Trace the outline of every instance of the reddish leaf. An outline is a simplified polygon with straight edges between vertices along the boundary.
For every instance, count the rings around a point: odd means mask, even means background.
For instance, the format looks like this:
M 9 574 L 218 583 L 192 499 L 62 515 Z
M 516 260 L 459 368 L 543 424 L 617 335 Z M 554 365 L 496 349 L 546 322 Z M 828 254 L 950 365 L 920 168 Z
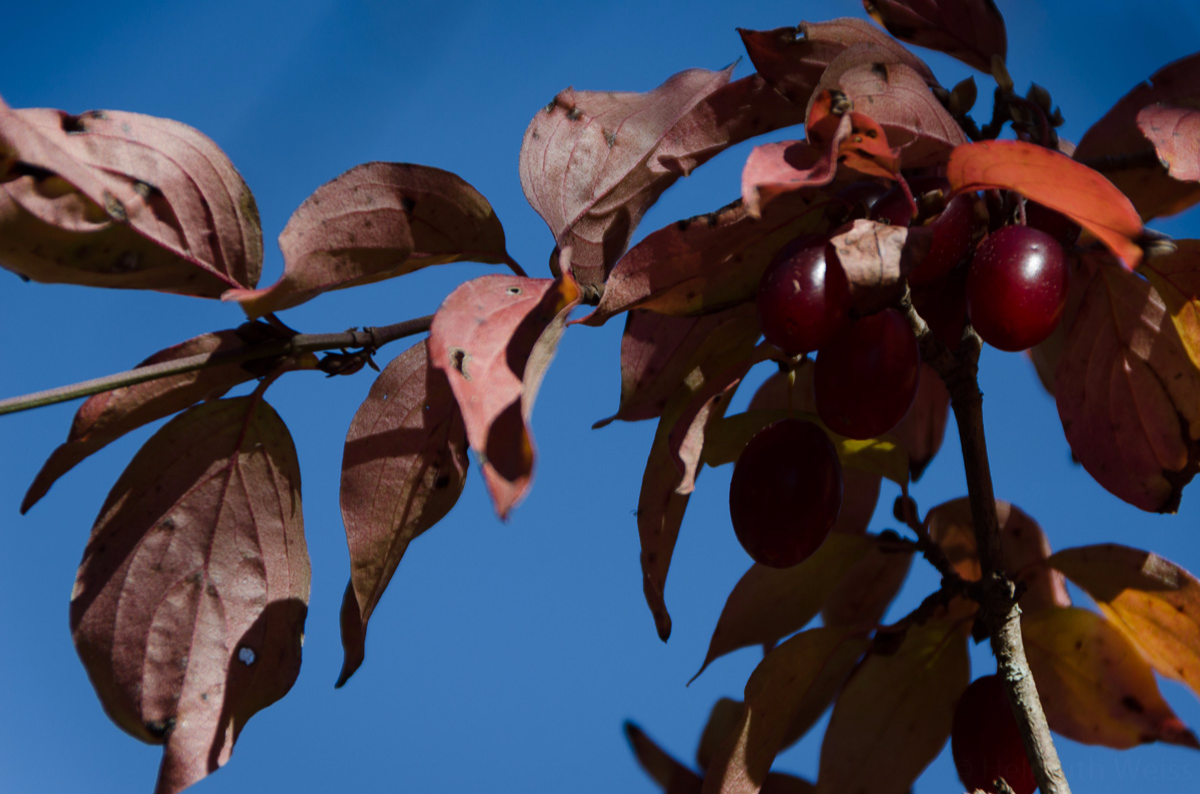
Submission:
M 903 59 L 887 54 L 870 45 L 855 45 L 835 58 L 819 82 L 809 108 L 809 139 L 815 141 L 812 130 L 824 116 L 820 105 L 829 92 L 840 92 L 840 99 L 854 115 L 869 118 L 872 125 L 859 120 L 855 125 L 862 128 L 866 144 L 884 138 L 889 149 L 862 147 L 879 158 L 898 157 L 900 166 L 907 169 L 944 164 L 952 149 L 969 141 L 962 129 L 933 93 L 924 77 Z M 881 129 L 874 139 L 866 133 L 874 124 Z M 895 173 L 897 167 L 885 162 L 883 170 Z
M 433 167 L 401 163 L 376 162 L 359 165 L 321 186 L 294 212 L 278 241 L 286 263 L 283 276 L 271 287 L 255 290 L 230 290 L 222 299 L 238 301 L 249 316 L 258 316 L 299 305 L 326 291 L 362 285 L 400 276 L 426 267 L 461 261 L 516 265 L 506 252 L 504 229 L 488 201 L 459 176 Z
M 763 789 L 770 767 L 794 723 L 813 723 L 827 707 L 856 661 L 868 646 L 868 641 L 859 634 L 839 628 L 818 628 L 801 633 L 768 653 L 746 683 L 743 717 L 714 756 L 707 770 L 702 791 L 706 794 L 755 794 Z M 825 784 L 819 780 L 817 791 Z
M 1140 273 L 1148 279 L 1165 303 L 1181 342 L 1186 349 L 1191 361 L 1200 368 L 1200 240 L 1178 240 L 1173 242 L 1175 250 L 1169 254 L 1147 258 L 1140 267 Z
M 849 229 L 833 236 L 830 241 L 849 283 L 852 301 L 856 311 L 862 315 L 870 314 L 894 303 L 911 263 L 904 254 L 909 231 L 906 227 L 895 226 L 866 219 L 856 219 Z
M 710 361 L 733 360 L 748 355 L 760 333 L 755 307 L 750 303 L 745 303 L 725 311 L 696 317 L 673 317 L 643 310 L 633 310 L 628 313 L 621 348 L 621 396 L 617 413 L 594 424 L 594 428 L 602 427 L 614 420 L 636 421 L 658 417 L 680 384 L 702 363 L 711 367 Z M 725 354 L 729 349 L 738 351 L 730 357 Z
M 253 196 L 223 152 L 208 138 L 180 122 L 119 111 L 91 111 L 77 116 L 46 109 L 13 110 L 0 100 L 0 148 L 14 160 L 0 175 L 0 260 L 5 267 L 34 280 L 111 287 L 150 289 L 215 298 L 230 287 L 255 285 L 260 274 L 262 261 L 261 229 Z
M 863 557 L 856 561 L 848 568 L 822 605 L 821 614 L 824 625 L 845 626 L 875 626 L 880 622 L 908 576 L 913 556 L 911 551 L 892 547 L 884 538 L 877 538 Z M 847 507 L 844 501 L 843 510 Z
M 71 626 L 76 647 L 106 712 L 120 727 L 144 741 L 166 745 L 156 793 L 176 794 L 226 763 L 237 737 L 250 716 L 287 694 L 299 671 L 303 627 L 309 591 L 309 566 L 300 507 L 300 481 L 295 449 L 282 419 L 257 396 L 210 402 L 188 410 L 159 430 L 135 457 L 111 491 L 95 525 L 79 569 L 71 603 Z
M 983 72 L 992 74 L 992 58 L 1005 59 L 1007 52 L 1006 31 L 1004 21 L 993 0 L 864 0 L 864 6 L 870 16 L 897 38 L 909 43 L 944 52 Z
M 1138 115 L 1144 109 L 1157 103 L 1183 108 L 1195 106 L 1200 97 L 1200 52 L 1165 66 L 1122 98 L 1109 112 L 1091 127 L 1079 142 L 1074 154 L 1076 159 L 1095 163 L 1132 202 L 1143 220 L 1179 212 L 1200 200 L 1200 183 L 1179 181 L 1169 174 L 1167 168 L 1155 161 L 1155 148 L 1139 128 Z M 1138 164 L 1149 160 L 1147 166 Z
M 781 195 L 802 189 L 827 185 L 833 180 L 836 170 L 834 154 L 836 146 L 815 146 L 805 141 L 780 141 L 755 147 L 747 158 L 742 175 L 742 201 L 747 215 L 752 218 L 760 218 L 766 205 Z M 849 133 L 849 121 L 846 128 L 836 140 L 843 140 Z
M 528 425 L 536 395 L 572 309 L 579 301 L 579 289 L 570 276 L 557 280 L 498 275 L 480 277 L 462 284 L 447 297 L 433 319 L 428 344 L 431 365 L 445 373 L 464 417 L 467 436 L 475 452 L 498 514 L 503 519 L 527 492 L 533 474 L 534 448 Z
M 910 473 L 913 481 L 919 480 L 925 469 L 941 447 L 949 414 L 950 397 L 946 386 L 933 368 L 927 364 L 922 364 L 917 396 L 907 415 L 891 433 L 905 450 L 910 462 Z
M 1051 557 L 1049 562 L 1090 595 L 1102 611 L 1144 655 L 1158 673 L 1183 682 L 1200 696 L 1200 581 L 1181 567 L 1152 553 L 1114 544 L 1097 545 L 1064 549 Z
M 995 188 L 1012 190 L 1066 216 L 1096 236 L 1131 269 L 1137 266 L 1143 255 L 1135 241 L 1142 236 L 1142 225 L 1136 209 L 1119 189 L 1098 172 L 1058 152 L 1026 142 L 1005 140 L 966 144 L 955 149 L 948 164 L 947 177 L 956 193 Z
M 807 125 L 808 141 L 823 151 L 827 148 L 837 153 L 836 159 L 840 166 L 856 170 L 867 176 L 887 178 L 895 178 L 899 171 L 898 150 L 891 147 L 884 129 L 865 113 L 853 111 L 853 104 L 840 95 L 835 103 L 834 91 L 824 90 L 815 96 L 810 108 Z M 845 107 L 839 107 L 836 103 L 845 103 Z
M 1002 562 L 1006 572 L 1027 587 L 1020 603 L 1025 613 L 1033 613 L 1052 606 L 1069 606 L 1070 600 L 1061 575 L 1043 564 L 1050 554 L 1049 542 L 1040 526 L 1022 510 L 1006 502 L 997 500 L 996 507 L 999 520 Z M 976 581 L 982 578 L 969 501 L 964 497 L 939 505 L 928 512 L 925 522 L 932 541 L 941 547 L 955 571 L 967 581 Z
M 342 617 L 345 662 L 336 686 L 344 684 L 362 662 L 365 651 L 365 633 L 368 621 L 412 540 L 442 519 L 456 503 L 464 486 L 468 465 L 466 434 L 461 413 L 443 371 L 431 368 L 424 340 L 394 359 L 380 374 L 354 418 L 347 436 L 342 466 L 341 505 L 350 553 L 351 577 Z
M 679 316 L 705 313 L 720 310 L 751 298 L 756 293 L 761 276 L 778 249 L 801 234 L 822 228 L 829 222 L 804 193 L 792 193 L 773 202 L 760 219 L 753 218 L 739 202 L 715 212 L 667 226 L 647 236 L 621 259 L 613 270 L 598 308 L 583 321 L 589 325 L 600 325 L 616 314 L 636 308 Z
M 1163 700 L 1150 666 L 1119 629 L 1094 613 L 1080 608 L 1049 609 L 1022 618 L 1022 631 L 1028 660 L 1050 728 L 1072 740 L 1122 749 L 1157 740 L 1200 750 L 1200 743 Z
M 863 20 L 852 18 L 841 18 L 821 23 L 802 22 L 798 27 L 759 31 L 739 29 L 744 45 L 758 73 L 781 94 L 799 107 L 807 107 L 814 88 L 833 59 L 847 48 L 859 44 L 869 44 L 890 61 L 905 63 L 918 72 L 931 86 L 937 82 L 927 65 L 904 47 Z
M 940 751 L 949 736 L 954 708 L 970 677 L 967 638 L 976 608 L 974 603 L 955 598 L 949 610 L 920 625 L 909 626 L 900 647 L 891 655 L 869 654 L 846 683 L 837 700 L 822 744 L 817 792 L 891 793 L 906 790 Z
M 134 429 L 182 410 L 200 401 L 218 398 L 235 385 L 251 380 L 278 366 L 315 366 L 316 358 L 311 353 L 287 362 L 269 359 L 245 363 L 230 363 L 161 378 L 95 395 L 86 400 L 76 413 L 66 441 L 53 451 L 28 489 L 21 506 L 23 514 L 42 498 L 57 479 L 87 457 Z M 264 326 L 252 326 L 246 329 L 220 331 L 202 335 L 156 353 L 137 366 L 143 367 L 201 355 L 213 356 L 233 353 L 258 340 L 247 335 L 262 336 Z
M 1192 108 L 1178 107 L 1157 104 L 1144 107 L 1137 115 L 1138 128 L 1153 144 L 1158 155 L 1168 169 L 1169 175 L 1174 179 L 1186 182 L 1200 182 L 1200 111 Z
M 1030 349 L 1028 353 L 1043 386 L 1052 397 L 1055 393 L 1056 372 L 1070 330 L 1091 284 L 1091 280 L 1097 268 L 1105 266 L 1119 267 L 1113 256 L 1105 250 L 1087 250 L 1078 252 L 1065 252 L 1070 273 L 1067 301 L 1060 321 L 1047 339 Z M 1146 267 L 1145 261 L 1141 267 L 1144 272 Z
M 560 248 L 573 247 L 572 267 L 581 284 L 601 286 L 626 247 L 643 214 L 671 184 L 732 144 L 769 131 L 803 122 L 803 114 L 755 74 L 729 84 L 732 67 L 718 72 L 696 69 L 679 72 L 653 91 L 645 93 L 564 90 L 532 120 L 524 136 L 520 158 L 521 183 L 527 199 L 548 225 Z
M 641 728 L 631 721 L 627 721 L 624 725 L 626 736 L 633 750 L 638 763 L 662 790 L 666 794 L 700 794 L 702 783 L 701 776 L 670 755 L 649 738 Z
M 1182 489 L 1195 471 L 1194 441 L 1200 437 L 1200 373 L 1181 340 L 1162 296 L 1146 281 L 1111 264 L 1096 269 L 1063 348 L 1056 374 L 1056 398 L 1066 437 L 1078 459 L 1097 482 L 1122 499 L 1147 511 L 1172 512 L 1177 509 Z
M 754 564 L 731 591 L 714 630 L 704 662 L 692 680 L 699 676 L 714 660 L 741 648 L 762 645 L 770 647 L 783 638 L 805 627 L 817 614 L 846 571 L 870 552 L 875 540 L 863 536 L 835 533 L 809 558 L 798 565 L 783 569 Z

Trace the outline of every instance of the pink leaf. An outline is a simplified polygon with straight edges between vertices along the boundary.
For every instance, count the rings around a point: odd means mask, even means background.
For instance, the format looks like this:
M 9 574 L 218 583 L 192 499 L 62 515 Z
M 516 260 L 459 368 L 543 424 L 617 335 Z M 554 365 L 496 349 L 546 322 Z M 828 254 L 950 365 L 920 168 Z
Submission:
M 506 252 L 504 229 L 487 200 L 459 176 L 433 167 L 401 163 L 374 162 L 357 166 L 321 186 L 294 212 L 278 241 L 285 260 L 284 274 L 272 287 L 256 290 L 230 290 L 222 299 L 238 301 L 250 317 L 294 307 L 326 291 L 362 285 L 400 276 L 425 267 L 461 261 L 516 265 Z
M 190 409 L 159 430 L 138 453 L 112 489 L 94 527 L 77 576 L 71 603 L 71 627 L 76 647 L 106 712 L 120 727 L 144 741 L 165 745 L 156 794 L 177 794 L 228 761 L 235 741 L 250 716 L 287 694 L 299 671 L 302 636 L 309 592 L 309 566 L 300 507 L 300 479 L 294 446 L 283 421 L 257 396 L 212 402 Z
M 1200 436 L 1200 374 L 1179 335 L 1163 297 L 1149 282 L 1110 263 L 1096 268 L 1062 350 L 1055 378 L 1057 405 L 1067 439 L 1084 468 L 1107 490 L 1143 510 L 1173 513 L 1195 468 L 1195 442 Z
M 1093 163 L 1131 200 L 1144 221 L 1157 216 L 1175 214 L 1200 201 L 1200 183 L 1179 181 L 1155 160 L 1155 148 L 1139 128 L 1138 115 L 1144 109 L 1158 103 L 1180 108 L 1193 107 L 1200 98 L 1200 52 L 1167 65 L 1130 91 L 1083 135 L 1074 153 L 1077 160 Z M 1149 164 L 1141 165 L 1142 160 L 1149 160 Z
M 900 40 L 944 52 L 983 72 L 991 74 L 993 58 L 1005 59 L 1007 51 L 1006 31 L 1004 21 L 993 0 L 864 0 L 864 7 L 874 19 Z
M 1152 142 L 1159 157 L 1167 167 L 1171 178 L 1186 182 L 1200 182 L 1200 111 L 1193 108 L 1167 106 L 1161 103 L 1144 107 L 1137 115 L 1138 128 Z
M 780 195 L 808 187 L 819 187 L 830 184 L 836 173 L 835 146 L 816 147 L 806 141 L 780 141 L 755 147 L 747 158 L 742 175 L 742 201 L 748 215 L 755 218 L 762 216 L 764 206 Z M 849 121 L 846 128 L 839 141 L 849 135 Z
M 529 489 L 533 471 L 534 446 L 527 426 L 537 392 L 565 326 L 568 313 L 579 301 L 579 289 L 570 276 L 556 280 L 497 275 L 477 278 L 461 285 L 447 297 L 433 319 L 429 340 L 430 364 L 445 373 L 464 418 L 467 436 L 476 454 L 498 515 L 504 519 Z
M 0 148 L 9 151 L 12 161 L 0 174 L 0 259 L 6 267 L 34 280 L 111 287 L 150 289 L 214 298 L 230 287 L 253 286 L 260 276 L 262 260 L 261 230 L 253 196 L 223 152 L 208 138 L 180 122 L 119 111 L 92 111 L 77 116 L 46 109 L 13 110 L 0 100 Z
M 601 286 L 626 247 L 644 213 L 672 183 L 726 148 L 747 138 L 804 121 L 798 108 L 785 100 L 757 75 L 729 83 L 732 67 L 718 72 L 696 69 L 677 73 L 656 89 L 646 93 L 564 90 L 531 121 L 524 138 L 520 158 L 521 183 L 528 201 L 547 223 L 560 248 L 573 247 L 572 269 L 584 286 Z
M 300 360 L 284 361 L 277 358 L 213 366 L 92 395 L 76 412 L 67 440 L 53 451 L 28 489 L 21 506 L 21 513 L 26 512 L 44 496 L 54 482 L 84 459 L 134 429 L 182 410 L 200 401 L 218 398 L 235 385 L 252 380 L 277 367 L 300 365 Z M 137 366 L 143 367 L 200 355 L 216 356 L 235 353 L 275 332 L 263 325 L 254 324 L 237 330 L 225 330 L 202 335 L 156 353 Z M 316 363 L 315 356 L 308 354 L 302 359 L 313 367 Z
M 342 468 L 341 504 L 351 562 L 351 576 L 342 616 L 345 661 L 337 685 L 343 685 L 363 661 L 367 623 L 412 540 L 442 519 L 454 506 L 462 492 L 469 463 L 463 418 L 443 371 L 431 368 L 425 340 L 403 352 L 383 370 L 355 415 L 346 439 Z

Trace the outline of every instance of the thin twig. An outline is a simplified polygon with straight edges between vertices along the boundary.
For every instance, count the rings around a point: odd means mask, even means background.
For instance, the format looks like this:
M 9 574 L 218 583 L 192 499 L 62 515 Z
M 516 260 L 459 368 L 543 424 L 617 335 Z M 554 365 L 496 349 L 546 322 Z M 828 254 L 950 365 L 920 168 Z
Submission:
M 149 381 L 203 369 L 261 359 L 295 355 L 329 349 L 355 348 L 376 349 L 391 341 L 427 331 L 432 321 L 432 315 L 381 327 L 374 327 L 331 334 L 298 334 L 288 339 L 267 339 L 237 350 L 202 354 L 155 364 L 44 391 L 0 400 L 0 415 L 22 411 L 67 401 Z

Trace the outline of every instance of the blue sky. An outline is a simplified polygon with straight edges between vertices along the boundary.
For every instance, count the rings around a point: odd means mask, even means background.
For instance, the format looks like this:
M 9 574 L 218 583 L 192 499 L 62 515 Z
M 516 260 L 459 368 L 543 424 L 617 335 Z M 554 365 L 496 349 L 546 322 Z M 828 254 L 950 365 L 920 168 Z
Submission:
M 300 453 L 313 580 L 303 671 L 290 696 L 250 721 L 228 767 L 193 788 L 195 792 L 326 791 L 654 791 L 626 746 L 620 723 L 632 718 L 676 755 L 690 760 L 708 709 L 721 696 L 737 697 L 760 655 L 748 649 L 718 661 L 689 687 L 725 598 L 749 564 L 727 523 L 728 469 L 705 472 L 689 509 L 666 590 L 676 629 L 668 645 L 659 641 L 642 597 L 634 509 L 654 423 L 589 426 L 617 406 L 620 321 L 602 329 L 570 328 L 542 389 L 533 425 L 541 456 L 533 493 L 506 526 L 496 519 L 475 471 L 456 510 L 412 547 L 371 623 L 366 664 L 343 690 L 332 689 L 341 663 L 337 612 L 349 569 L 336 492 L 345 431 L 372 378 L 295 374 L 272 387 L 267 397 L 290 425 Z M 283 266 L 274 241 L 294 208 L 316 187 L 355 164 L 376 159 L 424 163 L 457 172 L 489 198 L 505 225 L 510 253 L 533 275 L 544 275 L 552 237 L 520 193 L 516 157 L 528 119 L 561 88 L 647 90 L 684 67 L 720 68 L 744 55 L 734 27 L 769 28 L 862 13 L 858 0 L 818 3 L 554 3 L 226 2 L 16 5 L 5 10 L 7 36 L 0 54 L 0 93 L 11 106 L 128 110 L 183 120 L 211 136 L 235 162 L 258 198 L 267 253 L 263 285 L 273 282 Z M 106 492 L 150 429 L 115 443 L 71 472 L 24 518 L 16 512 L 21 496 L 45 456 L 65 437 L 75 404 L 0 419 L 0 789 L 12 793 L 151 791 L 161 751 L 130 739 L 105 718 L 71 646 L 66 607 L 83 546 Z M 1108 495 L 1070 462 L 1056 412 L 1023 356 L 986 351 L 981 373 L 996 492 L 1039 519 L 1056 548 L 1108 540 L 1149 548 L 1200 572 L 1199 497 L 1187 491 L 1178 516 L 1148 516 Z M 233 305 L 179 297 L 30 284 L 0 277 L 0 397 L 119 371 L 171 343 L 241 322 Z M 1062 136 L 1074 140 L 1131 86 L 1200 43 L 1200 10 L 1181 3 L 1055 2 L 997 0 L 1009 24 L 1009 69 L 1021 90 L 1032 80 L 1048 87 L 1068 118 Z M 432 312 L 455 284 L 493 269 L 464 263 L 321 298 L 283 314 L 291 325 L 309 333 L 388 323 Z M 1156 745 L 1122 753 L 1059 742 L 1075 790 L 1108 793 L 1200 778 L 1200 754 Z M 671 190 L 642 223 L 642 234 L 735 198 L 744 145 L 722 155 Z M 913 492 L 924 510 L 966 492 L 952 429 L 942 453 Z M 819 741 L 809 738 L 780 759 L 777 767 L 814 778 Z M 915 786 L 917 793 L 958 790 L 947 751 Z M 892 614 L 903 614 L 937 583 L 930 569 L 919 565 Z M 1200 727 L 1197 698 L 1166 683 L 1164 693 L 1186 723 Z M 968 68 L 933 54 L 927 59 L 946 86 L 968 75 Z M 1200 237 L 1196 213 L 1155 225 L 1179 237 Z M 887 528 L 895 488 L 885 484 L 874 529 Z M 974 674 L 993 669 L 988 652 L 973 651 Z

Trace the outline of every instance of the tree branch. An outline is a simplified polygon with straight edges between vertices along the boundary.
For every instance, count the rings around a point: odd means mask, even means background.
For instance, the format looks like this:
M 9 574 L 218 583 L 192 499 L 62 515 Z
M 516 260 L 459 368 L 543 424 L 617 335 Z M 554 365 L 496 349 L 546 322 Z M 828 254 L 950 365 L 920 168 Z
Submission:
M 269 339 L 253 343 L 242 349 L 213 354 L 202 354 L 132 369 L 128 371 L 31 394 L 0 400 L 0 415 L 22 411 L 67 401 L 149 381 L 206 368 L 267 358 L 286 356 L 331 349 L 358 348 L 373 350 L 398 339 L 428 331 L 432 321 L 430 315 L 382 327 L 373 327 L 330 334 L 298 334 L 288 339 Z
M 1043 794 L 1071 794 L 1053 742 L 1023 647 L 1016 585 L 1003 569 L 1000 547 L 1000 532 L 984 432 L 981 391 L 978 386 L 977 367 L 982 342 L 970 327 L 965 328 L 959 351 L 952 352 L 939 342 L 913 307 L 907 290 L 900 304 L 918 338 L 924 360 L 936 369 L 948 388 L 960 436 L 973 523 L 982 573 L 977 593 L 980 597 L 981 615 L 988 630 L 999 676 L 1003 682 L 1019 726 L 1028 759 Z

